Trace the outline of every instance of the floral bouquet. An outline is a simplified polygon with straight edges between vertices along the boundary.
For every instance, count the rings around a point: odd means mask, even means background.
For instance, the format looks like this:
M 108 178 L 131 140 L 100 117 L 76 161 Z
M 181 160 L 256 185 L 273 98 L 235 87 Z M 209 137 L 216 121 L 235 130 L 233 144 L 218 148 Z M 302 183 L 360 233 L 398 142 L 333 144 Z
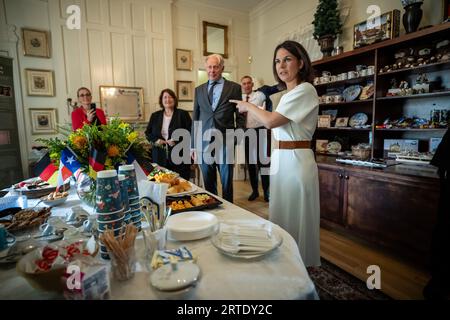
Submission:
M 77 180 L 77 191 L 80 198 L 88 204 L 92 205 L 95 197 L 95 186 L 96 172 L 102 170 L 107 170 L 116 169 L 119 165 L 133 162 L 134 159 L 141 163 L 150 164 L 149 146 L 145 139 L 127 123 L 124 122 L 117 118 L 114 118 L 106 125 L 97 126 L 85 125 L 82 128 L 68 134 L 67 140 L 62 140 L 58 138 L 40 139 L 35 140 L 41 142 L 48 148 L 51 161 L 56 164 L 62 163 L 73 168 L 73 162 L 76 163 L 75 169 L 71 170 Z M 71 158 L 68 162 L 66 158 Z M 67 157 L 68 152 L 71 156 Z

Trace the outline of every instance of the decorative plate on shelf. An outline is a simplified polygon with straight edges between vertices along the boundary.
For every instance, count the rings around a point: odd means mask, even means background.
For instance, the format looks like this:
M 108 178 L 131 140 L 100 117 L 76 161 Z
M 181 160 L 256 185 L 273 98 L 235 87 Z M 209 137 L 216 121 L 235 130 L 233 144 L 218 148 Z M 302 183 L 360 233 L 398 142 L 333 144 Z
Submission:
M 331 154 L 337 154 L 341 151 L 342 147 L 340 143 L 336 141 L 334 141 L 327 144 L 327 152 Z
M 349 125 L 352 127 L 356 127 L 363 126 L 367 123 L 368 119 L 368 116 L 364 113 L 356 113 L 351 117 L 349 121 Z
M 374 85 L 372 84 L 370 84 L 362 88 L 362 91 L 360 96 L 360 100 L 364 100 L 368 99 L 372 97 L 374 93 Z
M 354 85 L 346 88 L 343 92 L 343 96 L 346 102 L 350 102 L 353 101 L 358 98 L 358 97 L 361 93 L 362 87 L 359 85 Z

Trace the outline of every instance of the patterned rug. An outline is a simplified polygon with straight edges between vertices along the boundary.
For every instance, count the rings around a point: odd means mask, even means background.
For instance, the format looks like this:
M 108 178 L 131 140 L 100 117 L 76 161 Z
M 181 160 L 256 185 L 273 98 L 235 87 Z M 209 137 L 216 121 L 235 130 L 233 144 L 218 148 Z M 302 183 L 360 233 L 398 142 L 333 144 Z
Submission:
M 322 258 L 322 263 L 321 267 L 311 267 L 307 268 L 310 276 L 316 287 L 318 293 L 321 300 L 393 300 L 378 289 L 369 290 L 364 282 L 346 272 Z

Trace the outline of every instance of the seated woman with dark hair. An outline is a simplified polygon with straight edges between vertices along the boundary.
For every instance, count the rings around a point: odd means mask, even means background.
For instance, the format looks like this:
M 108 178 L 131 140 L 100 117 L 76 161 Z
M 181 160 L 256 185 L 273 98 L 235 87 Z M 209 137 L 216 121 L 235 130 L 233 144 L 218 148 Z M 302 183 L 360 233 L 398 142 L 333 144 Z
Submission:
M 77 90 L 77 97 L 79 102 L 81 106 L 74 110 L 71 115 L 72 121 L 72 128 L 74 131 L 83 127 L 84 124 L 105 125 L 107 124 L 106 118 L 103 110 L 96 107 L 94 103 L 92 103 L 92 95 L 90 90 L 86 87 L 82 87 Z
M 185 163 L 178 165 L 174 164 L 171 157 L 171 152 L 174 146 L 180 142 L 172 139 L 173 132 L 177 129 L 185 129 L 190 132 L 191 129 L 192 119 L 187 111 L 178 109 L 178 99 L 175 93 L 170 89 L 165 89 L 160 93 L 159 100 L 159 104 L 162 110 L 154 112 L 151 116 L 145 133 L 148 140 L 153 142 L 152 153 L 152 157 L 153 161 L 168 169 L 179 173 L 182 178 L 189 180 L 190 178 L 190 163 Z

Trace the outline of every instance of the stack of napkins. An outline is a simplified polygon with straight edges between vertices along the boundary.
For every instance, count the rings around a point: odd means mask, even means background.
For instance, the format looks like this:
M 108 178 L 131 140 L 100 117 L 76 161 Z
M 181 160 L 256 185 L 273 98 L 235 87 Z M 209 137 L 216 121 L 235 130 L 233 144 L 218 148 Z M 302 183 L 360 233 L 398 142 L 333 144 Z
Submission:
M 249 225 L 238 225 L 221 223 L 216 239 L 217 239 L 217 243 L 222 250 L 233 254 L 243 253 L 254 254 L 263 253 L 273 249 L 277 241 L 272 235 L 272 229 L 270 224 L 258 225 L 253 226 Z

